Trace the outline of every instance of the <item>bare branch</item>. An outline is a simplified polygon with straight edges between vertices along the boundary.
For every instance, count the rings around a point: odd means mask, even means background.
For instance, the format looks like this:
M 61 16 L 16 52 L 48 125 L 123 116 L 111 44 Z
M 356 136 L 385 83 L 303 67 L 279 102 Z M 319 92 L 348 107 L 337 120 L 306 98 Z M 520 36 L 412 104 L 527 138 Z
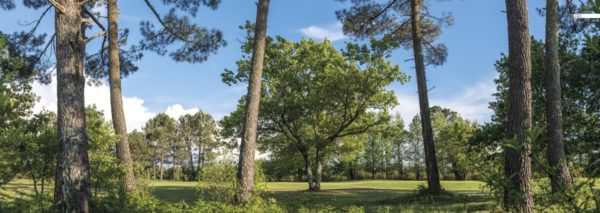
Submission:
M 103 30 L 101 31 L 107 31 L 103 24 L 94 16 L 94 14 L 89 11 L 86 7 L 82 7 L 82 9 L 86 15 L 88 15 L 99 28 Z
M 86 39 L 85 39 L 84 43 L 86 43 L 86 44 L 95 39 L 101 36 L 105 36 L 106 35 L 106 31 L 102 31 L 100 32 L 99 32 L 92 36 Z
M 49 3 L 60 12 L 64 14 L 66 14 L 66 11 L 64 7 L 57 2 L 55 1 L 57 0 L 48 0 Z

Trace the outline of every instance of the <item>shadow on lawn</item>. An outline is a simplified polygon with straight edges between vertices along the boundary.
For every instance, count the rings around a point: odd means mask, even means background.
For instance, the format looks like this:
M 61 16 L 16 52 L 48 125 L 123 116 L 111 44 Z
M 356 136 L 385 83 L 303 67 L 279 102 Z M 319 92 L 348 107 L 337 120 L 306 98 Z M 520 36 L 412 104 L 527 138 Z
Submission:
M 462 191 L 442 194 L 438 196 L 422 195 L 413 190 L 370 189 L 366 188 L 352 188 L 348 189 L 328 189 L 317 192 L 307 191 L 269 191 L 263 195 L 268 198 L 274 198 L 280 206 L 284 208 L 289 212 L 464 212 L 487 211 L 492 210 L 493 201 L 489 194 L 478 191 Z M 195 187 L 183 186 L 153 186 L 153 192 L 156 197 L 161 200 L 171 202 L 195 202 L 198 198 Z
M 164 201 L 173 202 L 178 202 L 182 201 L 189 202 L 194 202 L 198 200 L 198 195 L 197 195 L 195 187 L 185 186 L 153 186 L 153 194 L 159 199 Z
M 351 212 L 355 211 L 374 212 L 399 212 L 403 211 L 416 212 L 459 212 L 490 211 L 493 202 L 490 196 L 484 193 L 476 193 L 471 191 L 458 193 L 447 193 L 437 196 L 421 195 L 416 193 L 416 191 L 400 190 L 370 189 L 355 188 L 351 189 L 340 189 L 324 190 L 317 192 L 303 191 L 289 192 L 268 192 L 266 196 L 275 198 L 280 204 L 290 212 L 306 211 L 313 212 Z

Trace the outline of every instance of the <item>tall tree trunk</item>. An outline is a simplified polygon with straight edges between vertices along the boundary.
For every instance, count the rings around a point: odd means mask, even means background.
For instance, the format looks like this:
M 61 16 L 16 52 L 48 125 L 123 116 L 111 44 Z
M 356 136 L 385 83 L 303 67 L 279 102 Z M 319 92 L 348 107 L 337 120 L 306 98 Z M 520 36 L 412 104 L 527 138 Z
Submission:
M 528 22 L 528 13 L 527 0 L 506 0 L 506 6 L 508 26 L 509 54 L 508 58 L 509 70 L 508 125 L 508 137 L 515 140 L 517 148 L 509 147 L 505 147 L 505 176 L 508 181 L 505 187 L 504 196 L 504 206 L 507 211 L 526 212 L 533 212 L 534 201 L 533 201 L 531 185 L 531 142 L 528 137 L 528 133 L 531 129 L 532 125 L 532 94 L 530 81 L 531 75 L 531 62 L 530 47 L 531 45 Z
M 135 190 L 136 184 L 133 167 L 133 162 L 128 141 L 128 136 L 126 126 L 122 99 L 121 84 L 120 56 L 118 19 L 119 13 L 117 5 L 117 0 L 108 0 L 107 9 L 108 7 L 109 60 L 109 73 L 110 95 L 112 120 L 115 133 L 121 138 L 117 145 L 117 153 L 120 164 L 125 168 L 125 189 L 130 192 Z
M 420 12 L 422 0 L 411 0 L 411 22 L 414 57 L 416 72 L 419 98 L 421 121 L 424 145 L 426 169 L 429 191 L 433 194 L 438 194 L 441 192 L 441 188 L 438 169 L 432 129 L 428 99 L 428 91 L 426 79 L 425 67 L 422 46 L 422 40 L 420 26 Z
M 562 107 L 561 100 L 561 85 L 559 59 L 559 28 L 558 5 L 558 0 L 547 0 L 546 11 L 546 33 L 545 70 L 546 102 L 547 110 L 546 115 L 548 123 L 547 129 L 549 137 L 548 144 L 548 159 L 551 169 L 551 184 L 553 192 L 561 191 L 562 189 L 571 187 L 572 183 L 572 179 L 567 164 L 565 154 L 565 145 L 563 141 Z
M 250 75 L 250 79 L 248 87 L 248 92 L 242 141 L 240 147 L 240 153 L 237 176 L 240 187 L 238 202 L 243 203 L 247 202 L 252 197 L 254 182 L 254 167 L 258 120 L 259 108 L 261 93 L 261 86 L 263 66 L 266 39 L 267 21 L 270 0 L 259 0 L 257 9 L 257 13 L 255 25 L 254 42 L 254 46 L 252 60 L 252 69 Z
M 82 26 L 81 7 L 79 1 L 71 0 L 57 0 L 57 5 L 62 11 L 56 10 L 55 17 L 56 49 L 57 93 L 58 149 L 54 200 L 60 212 L 89 212 L 90 185 L 89 162 L 87 150 L 87 141 L 84 97 L 85 79 L 83 72 L 84 44 Z

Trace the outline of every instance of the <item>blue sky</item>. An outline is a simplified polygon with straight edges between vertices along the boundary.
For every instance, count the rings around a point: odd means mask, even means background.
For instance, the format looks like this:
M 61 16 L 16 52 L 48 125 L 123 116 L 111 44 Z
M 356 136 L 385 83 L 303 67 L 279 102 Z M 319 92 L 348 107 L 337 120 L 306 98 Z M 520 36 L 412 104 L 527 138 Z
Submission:
M 234 62 L 241 58 L 240 43 L 245 33 L 237 27 L 247 20 L 254 21 L 256 10 L 255 1 L 223 0 L 218 9 L 214 11 L 204 8 L 194 20 L 201 25 L 222 30 L 228 45 L 209 57 L 208 61 L 198 64 L 177 63 L 168 58 L 149 53 L 138 63 L 140 71 L 123 80 L 123 88 L 127 120 L 129 129 L 138 128 L 150 117 L 157 113 L 166 111 L 173 116 L 194 112 L 199 109 L 210 113 L 218 119 L 234 110 L 240 96 L 246 92 L 246 85 L 241 85 L 230 87 L 221 82 L 220 75 L 225 68 L 235 69 Z M 429 67 L 427 73 L 429 87 L 434 89 L 430 91 L 431 104 L 450 108 L 473 120 L 488 121 L 491 111 L 486 107 L 495 89 L 493 80 L 496 75 L 493 64 L 503 52 L 507 52 L 507 31 L 504 0 L 453 0 L 449 1 L 427 0 L 433 15 L 451 11 L 454 17 L 454 25 L 444 30 L 439 40 L 447 45 L 449 51 L 447 63 L 439 67 Z M 326 35 L 338 49 L 344 46 L 344 42 L 351 40 L 343 36 L 340 25 L 335 16 L 335 11 L 349 6 L 332 0 L 272 0 L 271 4 L 268 27 L 268 34 L 272 36 L 279 35 L 292 40 L 298 40 L 305 36 L 321 40 Z M 121 26 L 131 29 L 130 41 L 134 42 L 139 39 L 139 22 L 143 20 L 154 20 L 152 15 L 141 0 L 120 0 L 121 13 Z M 32 21 L 39 16 L 40 11 L 32 11 L 20 6 L 17 10 L 0 12 L 0 30 L 6 32 L 29 29 L 24 24 Z M 408 120 L 418 112 L 418 101 L 416 95 L 416 82 L 413 80 L 405 85 L 394 84 L 389 87 L 396 91 L 400 104 L 395 110 Z M 544 19 L 536 13 L 535 8 L 543 8 L 545 1 L 529 1 L 531 33 L 539 39 L 544 37 Z M 35 84 L 34 89 L 42 99 L 36 108 L 55 109 L 55 84 L 47 85 Z M 107 86 L 86 89 L 86 103 L 97 104 L 101 110 L 109 111 Z M 413 62 L 405 60 L 413 58 L 410 50 L 398 49 L 390 60 L 408 74 L 414 76 Z M 45 19 L 40 31 L 50 32 L 53 28 L 53 11 Z M 157 7 L 162 14 L 167 13 L 167 8 Z M 158 0 L 152 1 L 160 4 Z

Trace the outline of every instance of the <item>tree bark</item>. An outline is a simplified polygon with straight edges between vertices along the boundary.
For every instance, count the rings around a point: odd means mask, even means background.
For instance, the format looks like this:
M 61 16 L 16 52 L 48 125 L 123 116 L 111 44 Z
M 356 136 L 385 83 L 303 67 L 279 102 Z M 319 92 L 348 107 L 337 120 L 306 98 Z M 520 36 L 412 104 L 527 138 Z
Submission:
M 58 0 L 56 2 L 62 11 L 56 10 L 55 17 L 56 49 L 57 96 L 58 149 L 54 199 L 55 204 L 60 212 L 89 212 L 90 184 L 89 161 L 87 150 L 87 142 L 84 95 L 85 79 L 83 72 L 84 42 L 82 27 L 81 7 L 78 0 Z
M 546 115 L 548 123 L 547 127 L 548 135 L 548 159 L 551 169 L 551 175 L 550 173 L 552 192 L 558 192 L 564 189 L 572 186 L 572 180 L 565 156 L 565 145 L 563 139 L 562 106 L 561 101 L 561 84 L 559 58 L 559 29 L 558 0 L 547 0 L 546 11 L 546 20 L 545 69 L 546 103 L 547 110 Z
M 254 167 L 258 120 L 259 108 L 261 93 L 261 85 L 265 48 L 266 40 L 267 20 L 270 0 L 259 0 L 257 9 L 257 13 L 255 25 L 254 46 L 252 60 L 252 66 L 248 88 L 248 92 L 242 141 L 240 147 L 240 153 L 237 176 L 240 187 L 238 199 L 238 203 L 246 203 L 252 197 L 254 182 Z
M 316 166 L 315 171 L 315 180 L 313 190 L 316 191 L 320 191 L 321 187 L 322 175 L 322 166 L 323 168 L 322 161 L 322 153 L 318 152 L 321 150 L 317 150 L 316 153 L 315 162 Z
M 437 164 L 436 153 L 434 144 L 428 99 L 428 92 L 426 78 L 425 67 L 422 46 L 422 40 L 420 26 L 420 12 L 422 0 L 411 0 L 411 25 L 414 56 L 417 80 L 419 99 L 421 118 L 421 122 L 424 146 L 427 178 L 429 191 L 433 194 L 439 194 L 441 191 L 441 187 L 439 177 L 439 172 Z
M 128 141 L 128 137 L 125 120 L 123 104 L 122 100 L 121 83 L 120 56 L 118 19 L 119 13 L 117 4 L 117 0 L 108 0 L 107 6 L 108 10 L 109 58 L 109 74 L 110 94 L 112 121 L 115 132 L 120 138 L 120 140 L 117 145 L 117 153 L 119 161 L 125 170 L 125 189 L 129 192 L 134 191 L 136 186 L 136 181 L 133 168 L 133 162 Z
M 304 160 L 306 173 L 307 181 L 309 188 L 310 191 L 314 191 L 315 189 L 315 185 L 313 177 L 312 168 L 310 165 L 310 161 L 308 157 L 308 153 L 303 152 L 302 154 Z
M 505 147 L 505 176 L 507 179 L 504 192 L 504 206 L 507 211 L 526 212 L 534 212 L 534 203 L 532 195 L 531 182 L 531 142 L 528 133 L 531 129 L 532 125 L 532 94 L 530 81 L 531 75 L 531 62 L 530 47 L 531 45 L 528 22 L 528 8 L 526 0 L 506 0 L 506 7 L 508 26 L 509 54 L 508 58 L 509 70 L 508 125 L 508 137 L 515 140 L 515 147 Z

